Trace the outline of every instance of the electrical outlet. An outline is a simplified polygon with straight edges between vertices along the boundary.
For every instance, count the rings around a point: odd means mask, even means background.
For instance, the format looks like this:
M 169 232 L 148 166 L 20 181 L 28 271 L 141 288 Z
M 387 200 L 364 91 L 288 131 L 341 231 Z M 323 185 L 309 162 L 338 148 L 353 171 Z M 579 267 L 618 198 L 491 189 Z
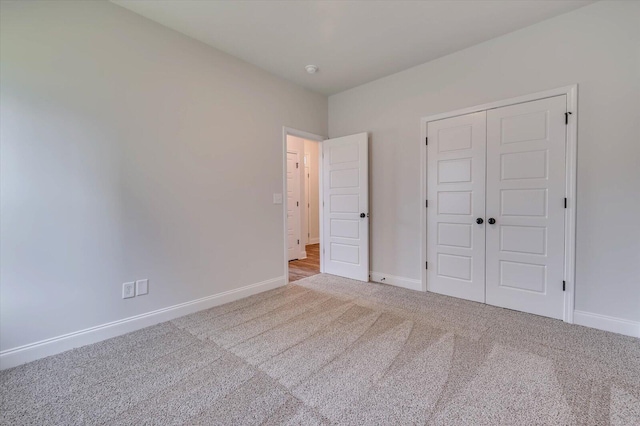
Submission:
M 135 283 L 133 282 L 128 282 L 123 284 L 122 291 L 122 297 L 123 299 L 136 297 L 135 296 Z
M 144 279 L 142 280 L 137 280 L 136 283 L 136 296 L 144 295 L 148 294 L 148 279 Z
M 283 202 L 283 194 L 281 193 L 274 193 L 273 196 L 273 204 L 282 204 Z

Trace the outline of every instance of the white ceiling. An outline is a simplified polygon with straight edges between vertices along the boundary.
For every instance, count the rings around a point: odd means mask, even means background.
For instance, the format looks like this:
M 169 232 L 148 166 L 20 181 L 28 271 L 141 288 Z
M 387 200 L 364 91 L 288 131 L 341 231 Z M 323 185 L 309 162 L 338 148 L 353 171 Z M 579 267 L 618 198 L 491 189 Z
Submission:
M 305 87 L 328 95 L 336 93 L 437 58 L 580 7 L 593 2 L 581 0 L 559 0 L 551 1 L 527 0 L 389 1 L 219 1 L 185 0 L 142 1 L 136 0 L 111 0 L 115 3 Z M 316 75 L 308 75 L 303 67 L 309 64 L 316 64 L 320 70 Z

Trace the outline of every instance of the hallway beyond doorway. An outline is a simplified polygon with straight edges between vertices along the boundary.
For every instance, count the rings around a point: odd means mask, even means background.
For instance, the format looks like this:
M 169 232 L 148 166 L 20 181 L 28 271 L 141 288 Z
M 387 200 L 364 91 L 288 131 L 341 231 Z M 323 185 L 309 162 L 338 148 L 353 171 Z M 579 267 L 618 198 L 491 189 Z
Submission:
M 320 273 L 320 244 L 312 244 L 306 246 L 307 259 L 295 260 L 289 262 L 289 282 L 291 282 L 307 277 L 315 275 Z

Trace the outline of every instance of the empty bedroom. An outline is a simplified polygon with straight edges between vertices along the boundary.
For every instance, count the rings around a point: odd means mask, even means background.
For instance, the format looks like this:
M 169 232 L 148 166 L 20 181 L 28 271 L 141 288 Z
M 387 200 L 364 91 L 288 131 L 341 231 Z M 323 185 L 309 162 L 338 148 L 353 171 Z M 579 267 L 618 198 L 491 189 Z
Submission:
M 205 0 L 0 0 L 0 425 L 640 425 L 640 0 L 213 1 Z

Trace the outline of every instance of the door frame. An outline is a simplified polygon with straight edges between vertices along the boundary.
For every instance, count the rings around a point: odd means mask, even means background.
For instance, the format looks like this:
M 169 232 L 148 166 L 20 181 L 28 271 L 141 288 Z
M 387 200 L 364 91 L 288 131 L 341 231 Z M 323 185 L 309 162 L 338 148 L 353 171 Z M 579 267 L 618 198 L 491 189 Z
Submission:
M 305 195 L 306 197 L 304 201 L 305 209 L 306 207 L 304 221 L 306 224 L 306 234 L 304 233 L 305 229 L 302 230 L 302 237 L 305 242 L 306 240 L 305 247 L 306 252 L 306 245 L 310 244 L 309 238 L 310 236 L 309 228 L 310 216 L 310 171 L 309 164 L 307 164 L 310 160 L 310 156 L 303 152 L 303 169 L 304 167 L 303 176 L 303 183 L 305 190 Z M 309 172 L 306 171 L 309 169 Z
M 306 250 L 303 250 L 301 245 L 302 237 L 302 214 L 304 207 L 303 200 L 300 199 L 303 184 L 301 176 L 302 170 L 300 170 L 301 154 L 297 148 L 293 149 L 287 146 L 287 155 L 292 154 L 296 156 L 296 169 L 295 174 L 297 174 L 298 188 L 298 192 L 297 196 L 299 199 L 298 203 L 297 226 L 295 232 L 298 236 L 297 251 L 294 259 L 289 259 L 289 255 L 287 255 L 287 261 L 296 260 L 300 260 L 306 258 Z M 282 196 L 288 200 L 288 191 Z M 288 240 L 288 231 L 286 228 L 285 233 Z M 288 243 L 287 246 L 289 250 Z
M 507 99 L 423 117 L 420 120 L 420 178 L 421 198 L 426 202 L 420 202 L 421 252 L 421 277 L 422 291 L 428 291 L 426 263 L 427 259 L 427 213 L 426 209 L 427 191 L 427 148 L 426 144 L 427 126 L 429 122 L 453 117 L 552 97 L 566 94 L 567 111 L 571 113 L 566 128 L 566 135 L 565 192 L 567 199 L 567 207 L 565 211 L 565 224 L 564 275 L 566 282 L 563 305 L 563 322 L 574 323 L 575 289 L 575 259 L 576 237 L 576 184 L 577 168 L 576 157 L 577 153 L 578 91 L 578 84 L 566 86 Z
M 282 207 L 283 221 L 284 251 L 284 268 L 285 284 L 289 284 L 288 261 L 287 224 L 287 136 L 293 136 L 309 140 L 320 143 L 319 148 L 319 162 L 321 165 L 323 144 L 322 143 L 326 138 L 323 136 L 292 128 L 283 126 L 282 157 L 282 177 L 283 181 L 282 192 L 283 197 Z M 323 243 L 322 231 L 323 209 L 319 207 L 319 217 L 320 247 Z M 324 272 L 324 256 L 322 250 L 320 250 L 320 273 Z M 322 188 L 322 168 L 319 166 L 319 176 L 318 176 L 320 188 Z M 322 190 L 319 190 L 319 206 L 322 206 Z

